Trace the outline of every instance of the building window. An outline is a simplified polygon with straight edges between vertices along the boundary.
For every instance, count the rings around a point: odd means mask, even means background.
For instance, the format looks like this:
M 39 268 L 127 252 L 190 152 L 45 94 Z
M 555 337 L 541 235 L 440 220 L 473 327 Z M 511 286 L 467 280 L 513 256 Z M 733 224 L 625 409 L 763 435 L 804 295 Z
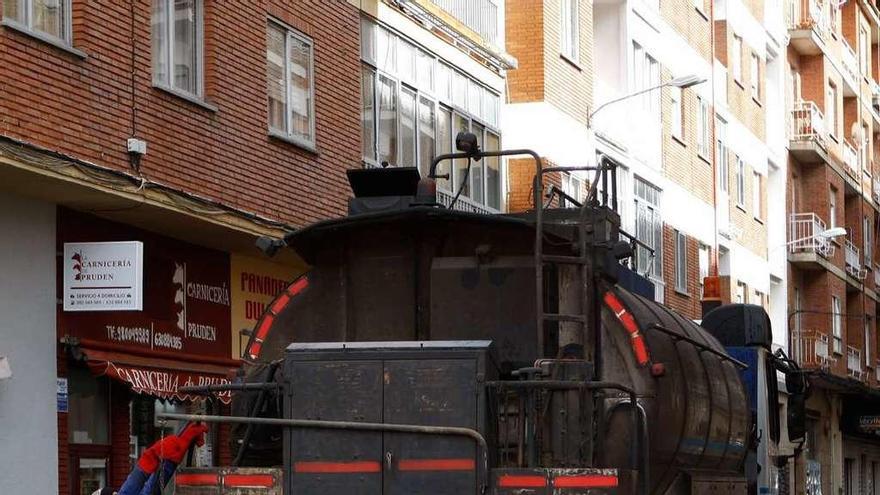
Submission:
M 734 40 L 732 50 L 732 59 L 731 63 L 733 76 L 735 81 L 740 82 L 742 81 L 742 58 L 743 44 L 742 39 L 739 35 L 734 35 Z
M 745 207 L 745 164 L 742 158 L 736 155 L 736 172 L 735 170 L 736 178 L 736 201 L 737 205 L 743 208 Z
M 751 72 L 750 77 L 751 94 L 756 100 L 760 100 L 760 60 L 757 54 L 753 53 L 751 55 Z
M 747 293 L 747 287 L 745 283 L 741 282 L 737 282 L 736 293 L 736 303 L 743 304 L 747 303 L 746 295 Z
M 863 244 L 864 262 L 867 267 L 871 267 L 873 260 L 873 254 L 872 250 L 873 240 L 870 217 L 866 215 L 863 218 Z
M 871 350 L 870 352 L 872 341 L 871 334 L 871 330 L 872 322 L 867 314 L 865 315 L 864 322 L 864 361 L 867 366 L 873 368 L 873 364 L 871 361 Z
M 660 84 L 659 63 L 639 44 L 633 41 L 633 75 L 634 91 L 644 91 L 657 86 Z M 645 93 L 637 97 L 643 110 L 659 116 L 659 91 L 646 91 Z
M 762 307 L 765 307 L 765 296 L 763 292 L 756 290 L 754 292 L 754 301 L 751 301 L 752 304 L 754 304 L 758 305 Z
M 636 224 L 636 238 L 653 250 L 653 259 L 650 251 L 641 245 L 637 246 L 636 261 L 636 268 L 639 272 L 658 280 L 662 280 L 662 242 L 663 224 L 660 212 L 660 189 L 638 177 L 634 177 L 634 196 Z
M 710 127 L 709 106 L 707 101 L 698 95 L 698 99 L 697 112 L 698 110 L 697 122 L 698 154 L 706 158 L 708 158 L 710 154 Z
M 671 131 L 672 135 L 682 141 L 684 133 L 683 127 L 683 97 L 681 88 L 671 87 L 670 92 L 671 113 L 670 120 Z
M 825 104 L 826 110 L 826 116 L 829 134 L 833 137 L 837 134 L 838 123 L 837 116 L 837 88 L 835 84 L 829 81 L 827 89 L 826 100 Z
M 859 67 L 861 74 L 868 74 L 869 70 L 870 50 L 870 45 L 868 42 L 868 38 L 867 31 L 860 26 L 858 39 L 859 59 Z
M 561 0 L 561 25 L 560 29 L 561 41 L 561 52 L 563 56 L 576 63 L 579 63 L 579 0 Z
M 753 182 L 752 186 L 753 198 L 753 215 L 755 219 L 762 220 L 763 207 L 762 200 L 763 191 L 762 184 L 762 176 L 757 172 L 753 170 Z
M 702 300 L 704 293 L 704 284 L 705 278 L 709 276 L 710 254 L 710 249 L 707 245 L 700 243 L 698 251 L 699 277 L 699 286 L 700 290 L 699 295 Z
M 500 134 L 497 130 L 500 96 L 413 43 L 364 17 L 361 24 L 362 90 L 362 149 L 364 162 L 371 165 L 416 166 L 425 175 L 434 156 L 451 152 L 457 132 L 474 132 L 483 150 L 492 151 L 501 150 Z M 501 160 L 495 156 L 471 163 L 468 171 L 468 160 L 457 160 L 453 163 L 443 162 L 438 165 L 437 174 L 449 174 L 449 179 L 438 179 L 438 188 L 452 195 L 462 188 L 460 204 L 470 202 L 496 209 L 502 206 L 501 177 Z
M 59 41 L 66 45 L 71 45 L 71 7 L 70 0 L 3 0 L 3 23 L 11 23 L 27 30 L 37 32 Z
M 675 291 L 682 293 L 687 293 L 687 239 L 685 235 L 678 231 L 675 231 Z
M 584 181 L 570 173 L 565 173 L 562 177 L 562 188 L 564 193 L 578 203 L 576 205 L 566 198 L 562 199 L 562 207 L 575 207 L 582 203 L 584 199 L 583 196 L 585 191 L 584 186 Z
M 311 148 L 315 147 L 314 97 L 313 74 L 313 46 L 311 41 L 302 35 L 269 21 L 267 35 L 267 80 L 269 100 L 269 128 L 272 133 L 279 134 Z
M 842 354 L 842 315 L 840 299 L 836 296 L 832 296 L 832 322 L 833 350 L 835 354 Z
M 725 143 L 726 137 L 726 122 L 719 117 L 716 121 L 717 136 L 716 145 L 716 161 L 717 159 L 719 189 L 726 194 L 729 190 L 729 180 L 728 159 L 727 148 Z
M 151 21 L 152 29 L 152 57 L 153 83 L 158 86 L 179 91 L 199 97 L 202 93 L 202 0 L 153 0 Z
M 831 187 L 829 197 L 829 220 L 828 225 L 830 229 L 836 227 L 836 198 L 837 190 L 833 187 Z

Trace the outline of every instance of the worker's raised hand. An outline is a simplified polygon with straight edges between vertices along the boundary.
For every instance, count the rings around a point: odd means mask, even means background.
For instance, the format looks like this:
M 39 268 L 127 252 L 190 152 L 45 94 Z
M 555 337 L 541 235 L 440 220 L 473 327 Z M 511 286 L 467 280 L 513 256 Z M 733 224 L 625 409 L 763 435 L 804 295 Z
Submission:
M 204 445 L 204 433 L 208 431 L 208 427 L 202 423 L 194 423 L 187 426 L 181 434 L 169 436 L 155 443 L 145 451 L 138 462 L 138 466 L 147 474 L 151 474 L 157 470 L 162 460 L 167 460 L 175 464 L 180 464 L 193 442 L 200 446 Z

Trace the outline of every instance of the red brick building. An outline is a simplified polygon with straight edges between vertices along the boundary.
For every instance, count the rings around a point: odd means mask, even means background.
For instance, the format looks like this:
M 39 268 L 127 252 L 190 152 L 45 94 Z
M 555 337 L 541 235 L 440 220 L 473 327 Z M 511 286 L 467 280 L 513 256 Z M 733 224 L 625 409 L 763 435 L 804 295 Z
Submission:
M 344 170 L 361 165 L 361 70 L 359 36 L 361 18 L 357 3 L 343 0 L 287 2 L 269 0 L 242 2 L 148 0 L 131 2 L 64 0 L 50 2 L 3 0 L 0 41 L 0 195 L 14 204 L 34 202 L 54 210 L 56 239 L 45 239 L 45 248 L 61 253 L 77 221 L 97 229 L 87 241 L 163 239 L 158 245 L 173 251 L 184 246 L 225 260 L 227 278 L 229 254 L 259 256 L 253 241 L 260 235 L 279 236 L 288 229 L 342 213 L 349 193 Z M 155 352 L 152 345 L 142 348 L 99 337 L 88 350 L 67 313 L 59 305 L 42 305 L 38 311 L 58 314 L 54 338 L 58 360 L 41 366 L 56 369 L 59 380 L 57 424 L 39 426 L 58 441 L 58 494 L 80 494 L 98 485 L 119 486 L 130 470 L 132 459 L 149 435 L 132 429 L 129 416 L 153 407 L 150 390 L 136 394 L 125 380 L 89 379 L 99 364 L 124 366 L 164 358 L 180 377 L 179 363 L 193 357 L 187 353 Z M 72 411 L 79 415 L 97 412 L 103 432 L 70 429 Z M 190 365 L 198 372 L 234 366 L 236 356 L 226 355 Z M 147 286 L 166 276 L 147 257 L 143 270 Z M 215 463 L 229 455 L 222 432 L 215 437 L 211 454 Z M 44 389 L 37 395 L 12 395 L 4 402 L 52 402 Z M 57 253 L 59 299 L 66 261 Z M 13 488 L 15 477 L 0 479 L 0 493 Z M 227 324 L 218 326 L 226 333 L 240 330 Z M 170 402 L 154 402 L 157 409 L 172 407 Z M 219 307 L 221 318 L 228 318 L 229 307 Z M 228 348 L 229 335 L 216 337 Z M 184 401 L 184 409 L 198 406 L 197 402 Z

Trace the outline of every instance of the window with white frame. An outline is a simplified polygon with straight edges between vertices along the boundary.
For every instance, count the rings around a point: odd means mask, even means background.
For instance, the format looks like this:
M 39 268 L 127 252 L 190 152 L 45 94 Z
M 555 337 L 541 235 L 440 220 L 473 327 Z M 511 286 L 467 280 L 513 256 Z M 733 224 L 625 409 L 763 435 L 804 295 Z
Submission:
M 202 47 L 202 0 L 152 0 L 151 32 L 153 84 L 199 97 L 202 95 L 202 68 L 203 64 Z
M 675 230 L 675 290 L 681 293 L 687 293 L 687 238 L 682 232 Z
M 680 140 L 683 139 L 684 132 L 683 111 L 683 96 L 681 88 L 674 87 L 670 87 L 670 104 L 671 108 L 670 117 L 671 134 Z
M 633 77 L 634 91 L 643 91 L 658 86 L 660 82 L 659 64 L 638 42 L 633 42 L 633 62 L 632 73 Z M 659 119 L 659 91 L 648 91 L 636 97 L 643 111 L 655 114 Z
M 726 144 L 726 136 L 727 122 L 720 118 L 716 118 L 716 132 L 717 136 L 716 143 L 716 155 L 719 189 L 726 194 L 729 190 L 729 183 L 728 150 Z
M 560 46 L 561 54 L 573 62 L 579 63 L 579 0 L 560 0 L 561 6 Z
M 837 102 L 837 88 L 835 84 L 829 81 L 827 86 L 825 107 L 826 111 L 826 122 L 829 134 L 833 137 L 837 134 L 838 122 L 837 117 L 838 113 L 837 111 L 838 107 Z
M 284 137 L 311 148 L 315 146 L 314 94 L 313 75 L 313 46 L 311 40 L 300 34 L 270 20 L 267 32 L 267 87 L 269 112 L 269 129 L 271 133 Z M 362 84 L 373 84 L 372 81 L 362 81 Z
M 735 34 L 734 35 L 734 40 L 732 48 L 732 58 L 731 63 L 733 76 L 736 81 L 742 82 L 742 62 L 743 42 L 741 37 Z
M 760 99 L 760 59 L 758 55 L 754 53 L 751 54 L 750 81 L 751 96 L 756 99 Z
M 872 322 L 869 316 L 865 314 L 864 321 L 864 361 L 868 367 L 874 368 L 872 361 L 871 360 L 872 331 L 871 333 Z
M 836 209 L 837 201 L 837 190 L 832 186 L 829 193 L 829 220 L 828 225 L 830 229 L 836 227 L 836 215 L 837 207 Z
M 752 304 L 755 304 L 765 308 L 766 310 L 765 303 L 766 299 L 765 298 L 765 294 L 759 290 L 755 290 L 754 293 L 754 301 L 751 301 Z
M 641 245 L 637 247 L 635 260 L 637 271 L 658 280 L 662 280 L 662 246 L 663 224 L 660 212 L 660 189 L 639 177 L 635 176 L 633 180 L 634 185 L 635 235 L 638 240 L 653 251 L 653 259 L 650 251 Z
M 3 0 L 3 22 L 13 24 L 30 31 L 37 32 L 70 46 L 72 37 L 71 8 L 70 0 Z
M 701 299 L 704 295 L 704 279 L 709 276 L 710 254 L 710 249 L 707 245 L 700 243 L 698 251 L 699 285 L 700 290 L 699 295 Z
M 762 220 L 763 206 L 762 195 L 763 197 L 762 176 L 757 171 L 753 171 L 752 193 L 753 199 L 752 203 L 753 211 L 753 215 L 755 219 Z
M 833 348 L 834 353 L 841 354 L 842 352 L 842 313 L 840 299 L 836 296 L 832 296 L 832 326 Z
M 736 169 L 735 173 L 736 185 L 736 201 L 738 206 L 743 207 L 745 206 L 745 162 L 738 154 L 736 157 Z
M 740 304 L 744 304 L 748 302 L 747 299 L 747 287 L 745 283 L 741 282 L 737 282 L 736 293 L 736 303 Z
M 708 158 L 711 153 L 710 143 L 711 141 L 710 134 L 711 136 L 709 109 L 708 103 L 702 96 L 697 96 L 698 101 L 697 110 L 698 114 L 697 119 L 697 150 L 699 155 Z
M 870 44 L 868 41 L 868 34 L 864 27 L 860 27 L 858 39 L 859 59 L 859 67 L 861 74 L 866 74 L 868 73 L 870 57 Z
M 500 133 L 498 129 L 499 95 L 416 44 L 370 19 L 364 18 L 361 25 L 362 90 L 362 145 L 363 159 L 368 165 L 415 166 L 425 175 L 434 156 L 452 151 L 455 137 L 459 132 L 473 132 L 483 150 L 501 150 Z M 494 157 L 470 163 L 466 160 L 440 163 L 437 174 L 449 174 L 449 179 L 438 179 L 438 186 L 444 192 L 454 194 L 461 188 L 461 202 L 469 202 L 499 210 L 502 205 L 501 184 L 502 180 L 501 159 Z
M 570 173 L 565 173 L 562 177 L 562 188 L 564 193 L 578 203 L 582 204 L 584 197 L 585 188 L 584 187 L 584 180 Z M 563 207 L 573 207 L 578 206 L 567 199 L 563 199 L 562 204 Z
M 873 254 L 872 250 L 873 242 L 873 238 L 870 217 L 866 214 L 863 218 L 863 244 L 864 261 L 866 266 L 871 267 L 873 262 Z

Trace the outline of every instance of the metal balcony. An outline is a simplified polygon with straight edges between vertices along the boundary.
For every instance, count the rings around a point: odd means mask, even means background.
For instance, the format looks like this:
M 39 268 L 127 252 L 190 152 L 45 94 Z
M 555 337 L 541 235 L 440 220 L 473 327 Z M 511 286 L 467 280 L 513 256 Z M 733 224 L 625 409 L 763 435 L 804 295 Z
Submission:
M 847 360 L 847 375 L 858 380 L 866 380 L 865 372 L 862 367 L 861 350 L 851 346 L 847 346 L 846 350 Z
M 827 132 L 823 114 L 814 102 L 802 100 L 795 103 L 792 110 L 789 129 L 790 151 L 801 163 L 816 163 L 828 160 L 827 149 Z
M 847 273 L 859 280 L 864 280 L 867 275 L 867 270 L 862 267 L 860 259 L 860 251 L 850 239 L 846 239 L 844 244 L 845 260 L 846 269 Z
M 792 46 L 801 54 L 813 55 L 821 52 L 828 40 L 831 32 L 830 10 L 831 6 L 826 0 L 789 0 L 788 9 L 786 14 L 788 28 Z
M 492 0 L 429 0 L 435 5 L 449 14 L 473 31 L 491 45 L 497 45 L 498 39 L 498 5 Z
M 832 367 L 837 360 L 832 354 L 830 340 L 828 335 L 814 330 L 793 330 L 791 338 L 792 340 L 792 359 L 798 363 L 802 368 L 815 369 L 828 369 Z
M 846 166 L 846 170 L 853 178 L 857 179 L 861 178 L 860 161 L 859 155 L 855 149 L 845 138 L 843 141 L 843 160 Z
M 818 254 L 824 257 L 831 257 L 834 253 L 834 245 L 829 239 L 821 237 L 819 234 L 827 230 L 826 223 L 816 214 L 811 212 L 809 213 L 795 213 L 790 215 L 789 235 L 788 244 L 789 252 L 793 254 L 801 253 Z

